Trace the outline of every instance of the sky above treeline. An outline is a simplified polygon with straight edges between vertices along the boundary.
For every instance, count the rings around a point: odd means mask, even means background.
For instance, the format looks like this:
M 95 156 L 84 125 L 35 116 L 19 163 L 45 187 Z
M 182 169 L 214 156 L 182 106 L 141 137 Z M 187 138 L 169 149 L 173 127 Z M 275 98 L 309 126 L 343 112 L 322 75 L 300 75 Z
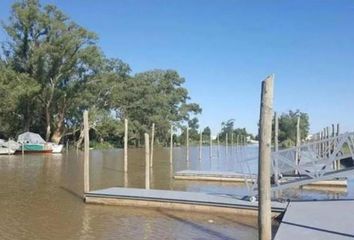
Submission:
M 98 34 L 100 46 L 107 57 L 120 58 L 131 66 L 133 73 L 154 69 L 176 69 L 186 80 L 185 86 L 190 91 L 191 101 L 201 104 L 203 111 L 199 116 L 201 129 L 209 125 L 214 133 L 221 128 L 221 122 L 230 119 L 235 119 L 236 127 L 245 127 L 252 133 L 257 133 L 257 124 L 259 116 L 261 81 L 269 74 L 275 73 L 274 109 L 279 113 L 298 109 L 310 115 L 310 132 L 316 132 L 333 123 L 340 123 L 343 131 L 353 131 L 354 124 L 354 1 L 344 0 L 339 1 L 313 0 L 285 1 L 187 0 L 170 1 L 162 0 L 116 0 L 97 1 L 91 0 L 41 0 L 42 4 L 55 4 L 77 23 Z M 14 1 L 0 0 L 0 20 L 6 20 L 10 14 L 10 7 Z M 5 32 L 0 30 L 0 41 L 6 40 Z

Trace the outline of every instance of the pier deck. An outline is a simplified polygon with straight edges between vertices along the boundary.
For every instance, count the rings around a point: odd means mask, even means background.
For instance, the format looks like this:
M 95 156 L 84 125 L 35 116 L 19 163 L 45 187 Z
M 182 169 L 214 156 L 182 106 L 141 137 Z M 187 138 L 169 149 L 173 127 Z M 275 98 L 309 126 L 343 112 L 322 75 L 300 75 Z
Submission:
M 184 171 L 179 171 L 175 174 L 174 178 L 178 180 L 192 180 L 211 181 L 215 181 L 236 182 L 245 182 L 245 177 L 247 181 L 253 181 L 256 177 L 256 175 L 252 175 L 239 173 L 228 171 L 208 171 L 186 170 L 182 170 Z
M 277 233 L 274 239 L 277 240 L 296 240 L 300 239 L 323 240 L 345 240 L 354 238 L 354 215 L 352 211 L 354 208 L 354 200 L 330 200 L 326 201 L 296 202 L 290 202 L 281 223 Z
M 85 202 L 90 203 L 138 207 L 164 208 L 191 211 L 200 211 L 230 213 L 235 213 L 243 215 L 257 215 L 258 207 L 258 202 L 251 202 L 240 199 L 234 196 L 192 192 L 161 190 L 151 190 L 131 188 L 124 188 L 114 187 L 111 188 L 93 191 L 85 194 Z M 272 212 L 273 216 L 277 216 L 285 210 L 288 203 L 272 202 Z

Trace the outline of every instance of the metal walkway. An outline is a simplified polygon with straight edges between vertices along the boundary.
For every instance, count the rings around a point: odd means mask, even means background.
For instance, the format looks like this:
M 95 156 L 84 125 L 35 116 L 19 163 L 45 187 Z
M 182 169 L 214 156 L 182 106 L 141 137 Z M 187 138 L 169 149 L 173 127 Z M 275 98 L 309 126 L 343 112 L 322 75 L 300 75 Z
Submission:
M 354 227 L 353 229 L 354 216 L 351 210 L 354 209 L 354 200 L 332 200 L 328 201 L 316 201 L 290 202 L 274 239 L 277 240 L 296 240 L 300 239 L 323 240 L 347 240 L 354 238 Z
M 295 187 L 311 183 L 313 182 L 327 180 L 340 177 L 344 177 L 354 175 L 354 168 L 336 169 L 336 164 L 339 160 L 350 157 L 354 160 L 354 133 L 345 133 L 340 135 L 319 141 L 315 141 L 301 145 L 300 146 L 278 151 L 272 153 L 272 169 L 275 180 L 275 184 L 271 185 L 273 190 L 280 190 L 291 187 Z M 286 182 L 277 181 L 277 176 L 285 175 L 288 174 L 294 174 L 299 176 L 299 178 L 295 180 Z

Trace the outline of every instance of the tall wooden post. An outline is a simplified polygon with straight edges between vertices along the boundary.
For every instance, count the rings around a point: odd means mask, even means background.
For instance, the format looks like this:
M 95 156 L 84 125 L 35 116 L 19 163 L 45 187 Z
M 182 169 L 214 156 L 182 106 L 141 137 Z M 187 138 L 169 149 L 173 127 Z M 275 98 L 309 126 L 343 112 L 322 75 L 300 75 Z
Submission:
M 340 132 L 340 126 L 338 122 L 337 127 L 336 135 L 339 136 Z
M 128 170 L 128 119 L 125 119 L 124 122 L 125 126 L 124 137 L 124 172 L 126 173 Z
M 340 170 L 340 161 L 339 158 L 336 162 L 336 170 Z M 334 135 L 339 136 L 340 132 L 340 126 L 338 122 L 337 127 L 336 134 Z
M 172 166 L 173 158 L 173 127 L 171 124 L 170 135 L 170 163 Z
M 225 140 L 225 156 L 227 159 L 228 151 L 228 133 L 226 133 Z
M 260 122 L 259 135 L 260 139 L 259 146 L 259 156 L 258 185 L 259 207 L 258 218 L 259 240 L 271 240 L 271 194 L 270 174 L 271 164 L 271 133 L 272 129 L 273 85 L 273 75 L 272 75 L 262 82 L 261 104 L 260 111 Z
M 89 129 L 88 112 L 86 109 L 83 114 L 84 126 L 84 193 L 88 193 L 90 191 L 89 180 L 89 138 Z
M 232 131 L 231 136 L 231 156 L 233 156 L 234 144 L 234 134 Z
M 274 151 L 277 153 L 279 149 L 278 144 L 279 125 L 278 119 L 277 112 L 275 112 L 274 115 L 274 126 L 275 124 L 274 131 Z M 279 175 L 278 160 L 276 157 L 274 160 L 274 172 L 275 184 L 279 185 Z
M 22 158 L 24 155 L 24 142 L 22 142 Z
M 154 144 L 155 128 L 155 123 L 152 124 L 151 137 L 151 145 L 150 160 L 150 167 L 153 167 L 153 158 Z
M 187 126 L 186 131 L 186 159 L 188 163 L 189 160 L 189 126 Z
M 149 134 L 145 133 L 144 135 L 145 139 L 145 189 L 150 189 L 150 151 L 149 138 Z
M 212 134 L 210 130 L 210 147 L 209 151 L 210 161 L 212 158 Z
M 300 138 L 301 140 L 300 131 L 300 116 L 297 117 L 296 134 L 296 146 L 295 163 L 297 167 L 299 163 L 300 153 Z M 295 174 L 298 174 L 298 172 L 299 171 L 295 170 Z
M 217 157 L 219 160 L 220 152 L 220 146 L 219 133 L 217 136 Z
M 202 131 L 200 131 L 199 147 L 199 160 L 203 159 L 202 158 Z

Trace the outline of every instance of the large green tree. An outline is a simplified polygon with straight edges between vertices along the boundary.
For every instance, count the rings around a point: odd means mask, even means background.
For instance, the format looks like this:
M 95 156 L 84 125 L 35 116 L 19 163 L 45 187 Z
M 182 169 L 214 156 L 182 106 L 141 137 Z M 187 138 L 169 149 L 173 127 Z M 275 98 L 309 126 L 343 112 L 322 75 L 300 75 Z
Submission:
M 72 21 L 53 5 L 46 5 L 43 8 L 37 0 L 27 0 L 16 2 L 12 7 L 12 13 L 8 23 L 3 26 L 9 37 L 9 41 L 4 46 L 4 55 L 10 67 L 16 72 L 26 74 L 31 79 L 35 80 L 39 86 L 39 90 L 33 97 L 25 99 L 21 102 L 22 109 L 18 109 L 18 113 L 22 115 L 24 120 L 24 130 L 29 130 L 32 126 L 35 115 L 34 112 L 40 112 L 44 121 L 39 121 L 35 119 L 37 124 L 42 123 L 45 128 L 46 141 L 51 137 L 53 141 L 59 142 L 64 132 L 64 122 L 69 109 L 75 101 L 84 85 L 94 74 L 99 61 L 101 61 L 101 56 L 96 44 L 97 38 L 95 34 L 86 30 Z

